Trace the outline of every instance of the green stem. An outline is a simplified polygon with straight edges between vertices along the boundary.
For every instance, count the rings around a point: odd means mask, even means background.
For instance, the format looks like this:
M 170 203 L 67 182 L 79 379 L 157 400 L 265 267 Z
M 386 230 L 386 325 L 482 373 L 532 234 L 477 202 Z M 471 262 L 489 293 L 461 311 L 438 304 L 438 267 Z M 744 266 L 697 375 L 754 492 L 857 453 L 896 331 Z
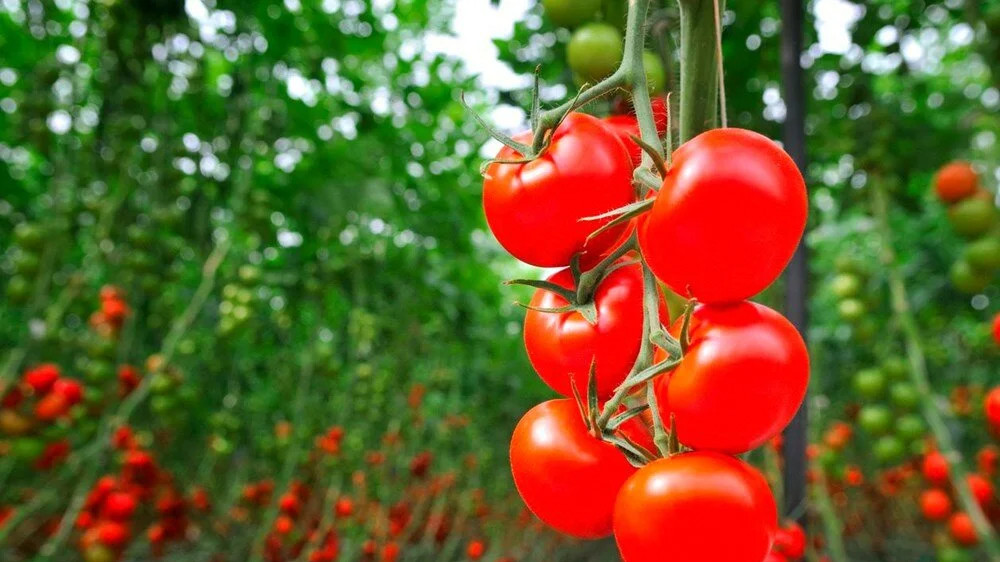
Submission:
M 841 532 L 843 526 L 836 514 L 835 508 L 827 491 L 825 477 L 821 475 L 819 480 L 814 485 L 814 504 L 817 508 L 822 522 L 827 551 L 834 562 L 849 562 L 845 549 Z
M 680 113 L 679 122 L 680 142 L 683 143 L 697 135 L 716 126 L 718 85 L 717 78 L 716 29 L 715 25 L 714 0 L 678 0 L 680 14 L 681 42 L 680 54 L 681 58 Z
M 904 336 L 910 367 L 909 371 L 911 380 L 919 392 L 923 412 L 939 449 L 950 465 L 949 475 L 961 507 L 970 517 L 983 546 L 990 555 L 990 560 L 1000 560 L 1000 544 L 992 527 L 972 494 L 967 481 L 968 472 L 965 467 L 961 454 L 956 448 L 944 418 L 944 414 L 935 404 L 933 391 L 929 383 L 925 356 L 922 344 L 923 339 L 911 309 L 903 277 L 895 263 L 896 259 L 889 222 L 887 197 L 881 180 L 875 175 L 870 188 L 872 209 L 881 238 L 881 260 L 887 273 L 892 309 Z

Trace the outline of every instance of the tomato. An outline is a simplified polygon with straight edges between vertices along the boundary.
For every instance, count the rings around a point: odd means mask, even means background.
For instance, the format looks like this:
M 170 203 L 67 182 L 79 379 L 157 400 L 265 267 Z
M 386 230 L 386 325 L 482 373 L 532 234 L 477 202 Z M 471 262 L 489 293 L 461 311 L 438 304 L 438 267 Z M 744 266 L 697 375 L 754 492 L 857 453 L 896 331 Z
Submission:
M 971 166 L 966 162 L 957 161 L 948 164 L 939 169 L 934 178 L 934 187 L 936 194 L 940 200 L 946 203 L 952 203 L 966 198 L 974 194 L 978 187 L 978 176 Z
M 921 466 L 921 470 L 924 477 L 929 483 L 941 486 L 946 485 L 949 481 L 950 468 L 948 462 L 942 454 L 936 451 L 932 451 L 925 455 Z
M 906 448 L 903 442 L 899 438 L 894 435 L 885 435 L 878 438 L 874 444 L 872 451 L 877 461 L 885 465 L 896 463 L 902 459 L 906 453 Z
M 467 557 L 473 560 L 478 560 L 482 557 L 486 550 L 485 545 L 482 541 L 474 540 L 468 543 L 466 550 Z
M 922 512 L 925 518 L 931 521 L 943 521 L 951 514 L 952 508 L 952 502 L 948 494 L 939 489 L 930 489 L 921 493 L 919 500 Z
M 35 418 L 44 421 L 51 421 L 65 414 L 70 409 L 70 404 L 62 394 L 50 393 L 41 398 L 35 406 Z
M 657 54 L 649 51 L 643 51 L 643 65 L 649 92 L 654 95 L 663 92 L 666 87 L 666 76 L 661 59 Z
M 870 404 L 861 408 L 858 414 L 858 424 L 868 433 L 875 436 L 887 433 L 892 425 L 893 420 L 891 410 L 880 404 Z
M 840 273 L 835 277 L 831 283 L 831 290 L 835 296 L 841 299 L 851 298 L 858 296 L 861 291 L 861 279 L 856 275 L 849 273 Z
M 640 132 L 638 122 L 634 115 L 614 115 L 604 118 L 603 121 L 622 141 L 628 150 L 633 168 L 638 166 L 641 162 L 643 152 L 640 146 L 633 141 L 630 135 L 640 136 Z
M 860 371 L 856 374 L 853 380 L 853 384 L 854 388 L 862 397 L 870 399 L 878 398 L 885 391 L 886 382 L 884 374 L 878 368 L 868 368 Z
M 971 474 L 967 476 L 967 483 L 977 503 L 984 508 L 993 501 L 995 493 L 993 485 L 987 478 L 977 474 Z
M 83 387 L 79 382 L 71 378 L 61 378 L 55 382 L 52 388 L 52 392 L 63 396 L 70 405 L 74 405 L 80 402 L 83 396 Z
M 860 300 L 855 298 L 849 298 L 840 301 L 838 304 L 838 312 L 843 320 L 850 322 L 858 321 L 867 313 L 864 303 Z
M 922 437 L 926 432 L 926 426 L 920 416 L 915 414 L 908 414 L 900 417 L 896 420 L 895 427 L 896 434 L 901 438 L 907 441 L 913 441 Z
M 624 562 L 661 562 L 665 560 L 711 562 L 760 562 L 769 551 L 777 526 L 777 512 L 774 499 L 763 475 L 750 465 L 727 455 L 702 451 L 685 453 L 654 461 L 642 468 L 624 484 L 615 504 L 614 517 L 614 534 Z
M 967 513 L 959 512 L 951 516 L 949 520 L 949 530 L 952 537 L 957 543 L 966 546 L 972 546 L 978 544 L 978 535 L 971 519 Z
M 766 557 L 764 558 L 763 562 L 789 562 L 789 559 L 781 553 L 774 552 L 773 551 L 768 553 Z
M 629 373 L 639 352 L 642 336 L 643 312 L 643 282 L 641 265 L 634 264 L 617 268 L 599 284 L 594 294 L 594 302 L 597 308 L 597 324 L 592 326 L 579 312 L 552 313 L 527 310 L 524 327 L 524 342 L 531 363 L 539 375 L 553 390 L 567 397 L 572 396 L 571 375 L 581 396 L 586 396 L 589 371 L 592 361 L 596 361 L 597 395 L 603 399 L 609 397 Z M 537 289 L 531 301 L 531 306 L 549 308 L 565 306 L 568 302 L 557 294 L 543 289 Z M 570 270 L 565 268 L 550 277 L 549 281 L 570 289 L 575 289 Z M 660 322 L 669 323 L 669 313 L 661 295 Z
M 897 382 L 892 385 L 890 389 L 890 399 L 895 407 L 905 410 L 914 410 L 919 404 L 920 400 L 920 396 L 918 391 L 914 385 L 908 382 Z
M 804 556 L 806 547 L 806 536 L 804 531 L 800 525 L 794 522 L 790 523 L 776 532 L 774 540 L 774 550 L 781 553 L 787 557 L 793 559 L 797 559 Z
M 102 506 L 102 516 L 109 519 L 120 521 L 130 519 L 136 508 L 136 500 L 131 494 L 123 492 L 111 492 L 104 500 Z
M 516 487 L 528 508 L 542 521 L 561 532 L 579 538 L 595 539 L 609 535 L 612 530 L 612 513 L 616 497 L 622 485 L 636 470 L 614 446 L 595 438 L 589 433 L 573 400 L 561 399 L 544 402 L 534 407 L 519 421 L 513 433 L 510 452 L 511 469 Z
M 599 254 L 616 241 L 626 225 L 611 229 L 587 243 L 586 237 L 608 221 L 580 221 L 585 217 L 598 215 L 633 202 L 632 169 L 626 149 L 619 139 L 595 117 L 573 112 L 555 132 L 550 145 L 539 158 L 524 164 L 491 164 L 487 169 L 484 183 L 483 206 L 490 228 L 502 246 L 515 257 L 529 264 L 544 267 L 566 267 L 574 255 L 583 251 Z M 498 159 L 515 159 L 521 156 L 505 146 L 498 154 Z M 519 140 L 527 142 L 531 136 L 520 136 Z
M 968 262 L 960 258 L 953 264 L 949 274 L 952 284 L 958 291 L 968 294 L 973 294 L 981 292 L 988 286 L 992 279 L 992 274 L 981 272 L 972 267 Z
M 1000 429 L 1000 385 L 991 389 L 987 395 L 984 402 L 984 409 L 987 420 L 994 428 Z
M 997 313 L 994 317 L 992 321 L 992 328 L 991 332 L 995 343 L 1000 344 L 1000 313 Z
M 792 324 L 776 311 L 756 303 L 744 302 L 725 306 L 699 305 L 692 314 L 689 332 L 690 344 L 682 361 L 669 378 L 660 377 L 656 384 L 657 399 L 664 420 L 675 414 L 678 439 L 690 447 L 738 454 L 757 447 L 779 433 L 794 416 L 805 395 L 809 374 L 809 359 L 804 342 Z M 678 319 L 670 330 L 679 335 L 682 319 Z
M 590 23 L 581 27 L 574 32 L 567 46 L 567 61 L 570 68 L 580 79 L 593 84 L 612 74 L 619 66 L 623 57 L 624 48 L 622 35 L 618 29 L 606 23 Z
M 969 243 L 963 252 L 963 257 L 966 262 L 978 271 L 986 272 L 995 271 L 1000 267 L 1000 239 L 993 236 L 988 236 Z
M 1000 449 L 993 445 L 985 445 L 977 454 L 977 464 L 981 473 L 991 477 L 995 475 L 1000 464 Z
M 601 0 L 542 0 L 543 9 L 546 16 L 557 26 L 572 28 L 594 19 L 601 7 Z
M 654 273 L 677 294 L 693 297 L 704 303 L 725 303 L 743 300 L 761 291 L 775 280 L 790 260 L 804 231 L 808 207 L 804 181 L 794 162 L 777 144 L 762 135 L 746 130 L 730 128 L 707 131 L 685 143 L 674 153 L 672 165 L 657 196 L 639 240 L 643 254 Z
M 24 373 L 22 380 L 31 387 L 36 394 L 46 394 L 51 390 L 60 376 L 60 369 L 54 364 L 47 363 L 38 366 Z
M 993 226 L 996 220 L 996 208 L 992 201 L 978 197 L 972 197 L 958 202 L 948 210 L 948 217 L 953 229 L 962 236 L 968 238 L 975 238 L 984 234 Z

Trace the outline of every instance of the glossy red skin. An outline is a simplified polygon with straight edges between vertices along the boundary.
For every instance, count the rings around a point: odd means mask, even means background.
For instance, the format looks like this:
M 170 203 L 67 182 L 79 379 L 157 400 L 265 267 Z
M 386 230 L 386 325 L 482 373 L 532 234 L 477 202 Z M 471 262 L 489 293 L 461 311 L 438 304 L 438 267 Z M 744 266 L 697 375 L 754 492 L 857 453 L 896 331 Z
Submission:
M 697 136 L 678 149 L 639 239 L 643 254 L 654 273 L 676 293 L 707 303 L 728 303 L 744 300 L 763 290 L 778 277 L 791 258 L 803 234 L 807 216 L 807 195 L 802 177 L 791 158 L 776 144 L 762 135 L 741 129 L 715 129 Z
M 791 420 L 804 398 L 809 377 L 809 358 L 805 344 L 794 326 L 780 314 L 765 306 L 750 301 L 726 306 L 698 305 L 692 315 L 689 334 L 690 344 L 684 358 L 668 379 L 661 377 L 656 384 L 657 400 L 664 420 L 675 414 L 678 437 L 682 443 L 695 449 L 739 454 L 758 447 L 779 433 Z M 681 318 L 670 330 L 679 335 Z
M 613 228 L 587 242 L 586 237 L 611 218 L 600 221 L 580 221 L 583 217 L 595 216 L 626 205 L 634 200 L 631 163 L 627 151 L 619 138 L 596 117 L 572 112 L 554 134 L 550 146 L 539 158 L 524 164 L 492 164 L 487 168 L 483 194 L 483 206 L 490 229 L 504 248 L 516 258 L 529 264 L 542 267 L 563 267 L 568 265 L 574 255 L 582 251 L 599 254 L 617 240 L 625 225 Z M 497 159 L 518 159 L 521 155 L 505 146 L 498 154 Z M 517 140 L 529 142 L 530 136 L 520 135 Z
M 925 455 L 922 461 L 921 471 L 925 479 L 932 484 L 943 486 L 949 483 L 950 467 L 945 457 L 940 453 L 936 451 L 931 451 Z
M 806 547 L 806 536 L 804 530 L 796 522 L 792 522 L 777 530 L 774 540 L 774 550 L 781 553 L 788 558 L 793 559 L 797 559 L 804 556 Z
M 761 562 L 769 551 L 777 526 L 777 511 L 774 499 L 763 475 L 751 466 L 730 456 L 711 452 L 692 452 L 654 461 L 641 469 L 624 484 L 615 505 L 613 530 L 624 562 Z
M 958 512 L 951 516 L 949 520 L 949 531 L 953 539 L 960 544 L 966 546 L 972 546 L 978 543 L 978 536 L 973 523 L 969 515 L 963 512 Z
M 631 139 L 630 135 L 640 136 L 640 132 L 638 122 L 635 116 L 631 115 L 612 115 L 603 119 L 604 123 L 619 137 L 627 149 L 632 163 L 633 168 L 638 166 L 641 162 L 642 148 Z
M 927 520 L 934 521 L 942 521 L 948 518 L 952 512 L 952 503 L 950 498 L 946 492 L 938 489 L 930 489 L 921 493 L 919 500 L 922 513 Z
M 552 313 L 527 310 L 524 327 L 524 339 L 528 357 L 539 376 L 555 391 L 566 397 L 572 397 L 571 374 L 581 396 L 586 397 L 588 378 L 591 362 L 596 359 L 597 392 L 600 399 L 608 398 L 628 374 L 636 359 L 642 338 L 643 307 L 643 285 L 641 267 L 637 264 L 617 268 L 598 285 L 594 295 L 594 301 L 597 307 L 597 325 L 592 325 L 578 312 Z M 554 308 L 565 306 L 567 301 L 553 292 L 537 289 L 530 303 L 535 307 Z M 570 269 L 564 269 L 551 276 L 548 280 L 566 288 L 575 288 Z M 662 323 L 670 322 L 667 306 L 661 295 L 660 314 Z
M 991 333 L 995 343 L 1000 344 L 1000 312 L 993 317 L 991 328 Z
M 994 488 L 989 479 L 977 474 L 970 474 L 967 478 L 968 485 L 977 503 L 984 508 L 992 503 L 995 493 Z
M 989 424 L 1000 431 L 1000 385 L 991 389 L 984 400 L 984 411 Z
M 623 483 L 637 471 L 615 447 L 590 435 L 573 400 L 559 399 L 545 402 L 534 407 L 520 420 L 513 433 L 510 452 L 511 469 L 517 489 L 528 508 L 545 523 L 561 532 L 578 538 L 593 539 L 609 536 L 612 530 L 612 514 L 616 496 Z

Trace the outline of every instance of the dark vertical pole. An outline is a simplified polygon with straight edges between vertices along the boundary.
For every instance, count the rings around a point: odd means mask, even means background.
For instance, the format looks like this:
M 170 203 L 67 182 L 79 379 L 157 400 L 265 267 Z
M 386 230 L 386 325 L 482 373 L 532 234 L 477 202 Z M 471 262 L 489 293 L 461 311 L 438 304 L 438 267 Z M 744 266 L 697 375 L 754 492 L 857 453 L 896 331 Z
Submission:
M 780 0 L 782 16 L 781 55 L 783 94 L 787 112 L 784 127 L 783 141 L 785 148 L 804 175 L 806 162 L 805 115 L 805 90 L 800 57 L 803 50 L 803 25 L 805 0 Z M 806 479 L 807 409 L 808 401 L 804 401 L 798 413 L 784 432 L 784 510 L 786 516 L 795 516 L 804 524 L 807 489 Z M 808 274 L 806 244 L 801 243 L 785 274 L 786 296 L 785 308 L 788 318 L 805 338 L 807 331 L 807 282 Z

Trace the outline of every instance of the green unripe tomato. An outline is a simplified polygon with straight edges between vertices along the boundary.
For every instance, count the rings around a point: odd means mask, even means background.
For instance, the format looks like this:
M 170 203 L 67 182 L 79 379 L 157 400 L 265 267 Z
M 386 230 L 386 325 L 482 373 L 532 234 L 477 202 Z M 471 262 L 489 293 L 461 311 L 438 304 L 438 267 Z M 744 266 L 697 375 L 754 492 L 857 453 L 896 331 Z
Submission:
M 543 7 L 545 16 L 554 24 L 561 27 L 574 28 L 594 19 L 601 7 L 601 0 L 542 0 Z
M 621 62 L 623 55 L 623 42 L 621 33 L 615 27 L 602 23 L 591 23 L 581 27 L 575 31 L 567 47 L 567 56 L 569 65 L 573 72 L 586 82 L 595 83 L 608 76 L 616 70 Z
M 45 445 L 43 441 L 35 437 L 18 437 L 11 442 L 10 453 L 12 457 L 21 461 L 29 462 L 34 460 L 43 452 Z
M 9 300 L 16 304 L 20 304 L 26 302 L 30 296 L 32 289 L 31 284 L 23 275 L 15 275 L 10 277 L 6 289 L 6 294 Z
M 858 320 L 867 312 L 864 303 L 857 299 L 852 298 L 841 300 L 838 304 L 838 311 L 842 319 L 849 322 L 853 322 Z
M 936 558 L 937 562 L 972 562 L 972 554 L 966 550 L 958 547 L 952 547 L 944 547 L 938 550 Z
M 897 419 L 895 426 L 896 433 L 900 439 L 908 442 L 919 439 L 926 433 L 926 427 L 922 419 L 918 416 L 914 414 L 907 414 Z
M 861 260 L 849 254 L 845 253 L 837 256 L 835 260 L 835 269 L 841 273 L 849 273 L 857 275 L 864 275 L 865 267 Z
M 913 384 L 906 382 L 896 382 L 890 388 L 890 399 L 893 405 L 903 410 L 914 410 L 919 404 L 920 400 L 919 393 Z
M 881 367 L 882 371 L 887 375 L 889 379 L 896 380 L 905 380 L 909 371 L 909 366 L 907 362 L 904 358 L 897 356 L 890 356 L 883 361 Z
M 867 405 L 862 408 L 858 415 L 858 424 L 868 433 L 876 436 L 886 434 L 890 429 L 893 422 L 893 417 L 891 412 L 887 407 L 880 405 Z
M 83 555 L 84 562 L 114 562 L 118 557 L 113 550 L 101 544 L 91 544 L 84 550 Z
M 14 229 L 14 238 L 17 244 L 25 249 L 36 250 L 40 249 L 44 245 L 45 235 L 45 230 L 40 225 L 24 222 L 18 224 Z
M 666 76 L 662 61 L 659 56 L 652 52 L 648 51 L 643 51 L 643 64 L 646 77 L 647 85 L 650 94 L 655 95 L 663 92 L 666 88 Z
M 989 236 L 970 242 L 966 247 L 963 253 L 964 260 L 977 270 L 984 272 L 993 272 L 1000 268 L 1000 239 L 994 236 Z
M 950 273 L 950 278 L 953 285 L 958 291 L 968 294 L 974 294 L 982 292 L 990 283 L 993 276 L 990 274 L 978 271 L 963 259 L 958 259 L 952 266 Z
M 954 204 L 948 211 L 948 217 L 953 229 L 960 235 L 967 238 L 976 238 L 984 234 L 992 228 L 996 220 L 996 209 L 993 202 L 979 197 L 970 197 Z
M 150 392 L 154 394 L 162 394 L 167 392 L 173 387 L 173 382 L 169 376 L 162 373 L 155 373 L 150 382 Z
M 830 285 L 832 293 L 840 299 L 845 299 L 858 296 L 861 290 L 861 280 L 857 275 L 850 273 L 841 273 L 834 277 Z
M 176 401 L 171 395 L 154 395 L 150 400 L 150 405 L 152 410 L 155 414 L 162 415 L 174 409 L 176 405 Z
M 886 386 L 886 377 L 878 368 L 868 368 L 860 371 L 856 374 L 853 380 L 853 385 L 856 392 L 863 397 L 869 399 L 877 398 L 883 394 Z
M 917 457 L 921 457 L 926 454 L 926 445 L 924 439 L 917 439 L 912 441 L 909 445 L 909 452 L 911 456 Z
M 874 444 L 873 451 L 876 460 L 883 464 L 893 464 L 903 459 L 906 454 L 906 448 L 903 442 L 895 436 L 891 435 L 886 435 L 878 439 Z

